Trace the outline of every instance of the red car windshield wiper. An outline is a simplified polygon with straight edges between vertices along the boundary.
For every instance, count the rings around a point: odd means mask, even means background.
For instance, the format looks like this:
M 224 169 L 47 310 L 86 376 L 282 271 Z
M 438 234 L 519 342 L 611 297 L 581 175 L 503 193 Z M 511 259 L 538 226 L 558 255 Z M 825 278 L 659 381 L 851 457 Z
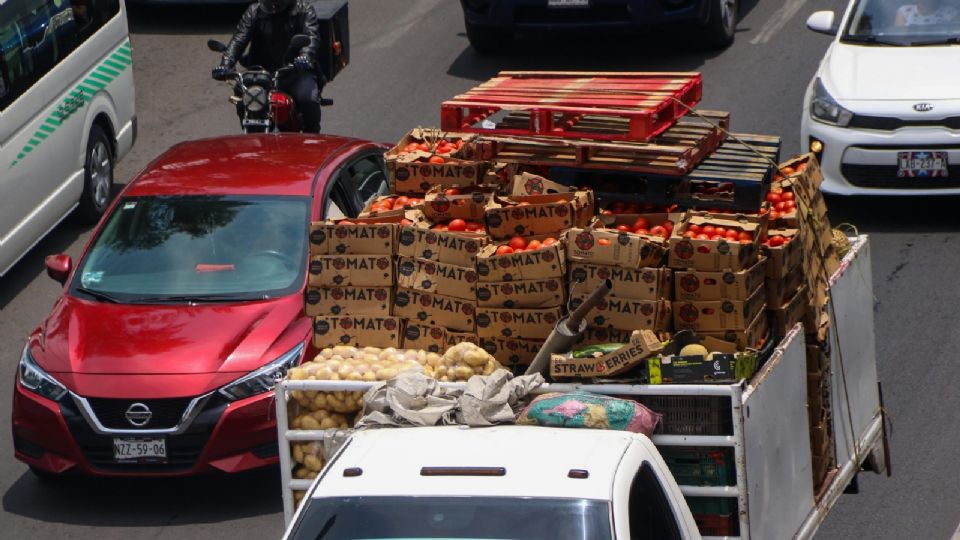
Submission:
M 216 294 L 200 294 L 198 295 L 177 295 L 161 296 L 141 297 L 130 300 L 130 303 L 140 304 L 161 303 L 216 303 L 227 302 L 254 301 L 268 299 L 269 295 L 260 295 Z
M 73 291 L 81 293 L 94 299 L 102 302 L 115 304 L 120 303 L 120 300 L 106 293 L 83 287 L 75 287 Z

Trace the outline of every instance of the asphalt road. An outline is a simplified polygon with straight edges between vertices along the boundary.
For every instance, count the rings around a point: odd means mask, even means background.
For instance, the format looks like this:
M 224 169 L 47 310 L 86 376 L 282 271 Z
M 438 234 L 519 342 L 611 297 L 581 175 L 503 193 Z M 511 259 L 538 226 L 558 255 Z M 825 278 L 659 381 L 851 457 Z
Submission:
M 785 155 L 799 151 L 799 117 L 803 90 L 829 40 L 803 29 L 805 16 L 818 9 L 841 9 L 840 0 L 746 0 L 735 45 L 720 54 L 705 54 L 686 47 L 682 36 L 630 38 L 579 36 L 561 39 L 521 40 L 514 54 L 499 58 L 478 58 L 467 44 L 457 1 L 449 0 L 352 0 L 351 5 L 352 65 L 325 91 L 337 104 L 324 112 L 324 131 L 386 141 L 397 140 L 409 127 L 437 125 L 439 102 L 503 69 L 698 70 L 705 76 L 705 107 L 731 110 L 733 127 L 739 131 L 782 135 Z M 949 413 L 960 406 L 953 353 L 960 344 L 954 309 L 960 296 L 953 270 L 960 266 L 957 199 L 892 201 L 830 200 L 833 223 L 850 222 L 873 235 L 878 360 L 888 408 L 893 417 L 893 479 L 862 474 L 861 494 L 844 496 L 821 530 L 820 538 L 949 538 L 960 520 L 955 485 L 960 466 L 953 453 L 960 442 L 960 416 Z M 227 478 L 150 481 L 73 480 L 53 488 L 39 483 L 13 456 L 9 430 L 0 428 L 0 538 L 192 539 L 277 537 L 281 530 L 279 483 L 275 470 Z M 239 127 L 227 101 L 227 90 L 208 79 L 217 57 L 203 46 L 207 37 L 227 38 L 239 14 L 239 7 L 135 7 L 130 8 L 140 133 L 136 147 L 117 169 L 117 181 L 125 182 L 159 152 L 181 140 L 236 132 Z M 60 289 L 43 275 L 43 255 L 60 251 L 77 256 L 89 231 L 68 223 L 59 227 L 0 282 L 0 417 L 10 418 L 9 394 L 24 337 L 44 316 Z

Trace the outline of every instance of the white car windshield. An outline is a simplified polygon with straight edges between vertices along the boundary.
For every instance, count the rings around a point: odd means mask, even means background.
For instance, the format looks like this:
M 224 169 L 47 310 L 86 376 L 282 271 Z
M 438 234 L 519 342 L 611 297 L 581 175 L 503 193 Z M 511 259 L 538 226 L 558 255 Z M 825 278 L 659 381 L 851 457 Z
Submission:
M 583 499 L 564 499 L 477 497 L 372 497 L 309 498 L 291 535 L 291 540 L 395 540 L 421 539 L 474 540 L 611 540 L 610 506 L 607 501 Z
M 301 197 L 227 196 L 203 196 L 126 197 L 117 204 L 76 272 L 71 289 L 73 295 L 107 302 L 150 303 L 211 302 L 253 300 L 285 295 L 298 291 L 305 278 L 308 227 L 309 199 Z
M 859 0 L 854 6 L 851 17 L 842 37 L 842 42 L 897 46 L 915 46 L 960 44 L 960 0 Z

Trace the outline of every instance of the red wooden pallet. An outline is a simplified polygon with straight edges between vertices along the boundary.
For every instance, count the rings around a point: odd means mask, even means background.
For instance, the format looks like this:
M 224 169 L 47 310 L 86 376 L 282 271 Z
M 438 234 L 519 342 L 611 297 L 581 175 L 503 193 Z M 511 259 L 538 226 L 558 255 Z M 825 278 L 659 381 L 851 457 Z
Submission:
M 526 72 L 504 71 L 496 77 L 441 105 L 441 126 L 443 130 L 508 135 L 526 135 L 613 140 L 648 141 L 665 130 L 701 100 L 702 92 L 702 79 L 699 73 L 671 73 L 634 72 L 620 73 L 588 72 Z M 575 129 L 584 117 L 627 120 L 628 126 L 624 133 L 594 132 Z M 529 125 L 525 127 L 484 126 L 483 121 L 502 111 L 511 112 L 523 111 L 529 113 Z

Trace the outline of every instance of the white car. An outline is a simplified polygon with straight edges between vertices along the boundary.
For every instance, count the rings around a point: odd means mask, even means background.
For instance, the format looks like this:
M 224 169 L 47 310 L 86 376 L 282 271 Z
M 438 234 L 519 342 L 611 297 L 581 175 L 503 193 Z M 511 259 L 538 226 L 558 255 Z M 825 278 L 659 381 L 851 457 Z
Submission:
M 665 540 L 697 540 L 702 538 L 678 485 L 652 442 L 646 436 L 622 431 L 515 426 L 476 428 L 448 426 L 367 430 L 355 432 L 314 483 L 286 533 L 285 540 L 417 539 L 422 538 L 467 539 L 509 538 L 534 540 L 655 538 Z
M 838 24 L 832 10 L 812 13 L 806 25 L 814 31 L 835 36 L 805 94 L 800 143 L 819 155 L 825 180 L 822 188 L 825 192 L 846 195 L 899 195 L 960 194 L 960 69 L 960 3 L 956 0 L 852 0 Z

